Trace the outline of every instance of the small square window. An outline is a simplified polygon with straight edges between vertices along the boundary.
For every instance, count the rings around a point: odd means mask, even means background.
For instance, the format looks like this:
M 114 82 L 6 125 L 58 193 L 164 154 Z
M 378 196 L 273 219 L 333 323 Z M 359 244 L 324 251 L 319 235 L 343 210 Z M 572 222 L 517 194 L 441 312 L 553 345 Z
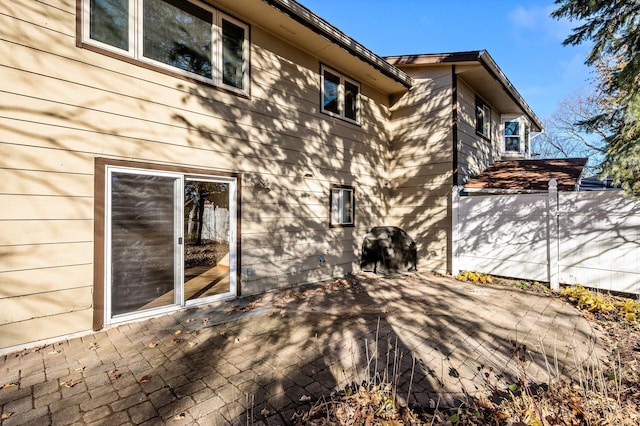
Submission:
M 356 82 L 334 71 L 328 69 L 323 66 L 321 75 L 322 79 L 321 89 L 322 93 L 321 99 L 322 103 L 321 108 L 322 112 L 356 124 L 360 124 L 360 85 Z
M 476 98 L 476 133 L 482 136 L 487 139 L 490 139 L 491 129 L 491 108 L 486 104 L 480 98 Z
M 352 186 L 338 185 L 332 185 L 330 192 L 330 214 L 331 218 L 330 223 L 330 227 L 350 227 L 354 226 L 354 189 Z

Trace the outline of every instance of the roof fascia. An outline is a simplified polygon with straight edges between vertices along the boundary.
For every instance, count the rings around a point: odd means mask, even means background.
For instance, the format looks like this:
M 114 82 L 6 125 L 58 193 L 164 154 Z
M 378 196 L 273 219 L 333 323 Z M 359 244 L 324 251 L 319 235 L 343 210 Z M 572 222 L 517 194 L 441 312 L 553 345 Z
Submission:
M 446 53 L 393 56 L 385 58 L 392 64 L 398 66 L 418 66 L 444 64 L 462 64 L 474 62 L 478 63 L 490 74 L 509 96 L 521 109 L 538 131 L 543 131 L 544 127 L 541 121 L 526 102 L 486 50 L 472 51 Z
M 518 104 L 520 107 L 528 117 L 532 124 L 537 127 L 537 131 L 544 131 L 544 126 L 541 121 L 526 102 L 496 63 L 487 51 L 482 50 L 478 56 L 478 60 L 482 65 L 499 83 L 516 104 Z
M 410 88 L 413 84 L 413 79 L 407 74 L 371 51 L 305 7 L 293 0 L 262 0 L 291 18 L 345 50 L 357 58 L 368 64 L 386 76 L 396 81 L 405 87 Z

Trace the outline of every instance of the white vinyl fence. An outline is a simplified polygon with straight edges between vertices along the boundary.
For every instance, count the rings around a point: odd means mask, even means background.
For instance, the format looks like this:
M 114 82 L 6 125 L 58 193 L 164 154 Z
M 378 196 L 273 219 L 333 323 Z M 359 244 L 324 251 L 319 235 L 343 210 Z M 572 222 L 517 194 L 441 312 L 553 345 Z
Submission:
M 552 180 L 548 193 L 531 194 L 462 196 L 454 189 L 453 204 L 453 232 L 454 274 L 461 270 L 475 271 L 514 278 L 549 282 L 552 288 L 558 288 L 559 283 L 579 284 L 598 289 L 640 294 L 640 200 L 623 196 L 623 191 L 558 192 Z

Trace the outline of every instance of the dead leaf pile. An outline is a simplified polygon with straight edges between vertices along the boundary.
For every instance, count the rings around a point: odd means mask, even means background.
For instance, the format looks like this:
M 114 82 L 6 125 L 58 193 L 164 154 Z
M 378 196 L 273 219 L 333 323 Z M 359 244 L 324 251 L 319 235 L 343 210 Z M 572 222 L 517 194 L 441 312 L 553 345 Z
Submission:
M 338 424 L 343 425 L 383 425 L 387 426 L 418 425 L 424 424 L 415 412 L 394 400 L 391 385 L 379 385 L 368 389 L 362 386 L 355 392 L 349 388 L 343 393 L 335 396 L 329 400 L 320 400 L 308 411 L 299 411 L 295 413 L 291 420 L 295 426 L 326 426 Z M 300 400 L 304 402 L 311 399 L 303 396 Z

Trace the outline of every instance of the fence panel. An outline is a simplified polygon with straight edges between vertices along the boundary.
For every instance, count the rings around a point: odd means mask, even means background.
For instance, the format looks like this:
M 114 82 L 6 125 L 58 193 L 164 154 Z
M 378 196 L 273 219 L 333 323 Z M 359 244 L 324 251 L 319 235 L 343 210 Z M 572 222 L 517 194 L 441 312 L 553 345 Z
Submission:
M 593 288 L 640 294 L 640 201 L 633 198 L 624 197 L 621 191 L 567 192 L 556 193 L 552 189 L 551 193 L 536 194 L 496 195 L 453 197 L 457 210 L 457 230 L 454 234 L 454 263 L 460 270 L 473 270 L 515 278 L 551 282 L 553 286 L 556 280 L 568 284 L 580 283 Z M 553 209 L 557 195 L 558 215 Z
M 535 280 L 547 281 L 548 276 L 547 263 L 547 239 L 548 227 L 547 220 L 548 198 L 545 194 L 527 194 L 523 195 L 502 195 L 459 197 L 459 226 L 457 250 L 459 258 L 458 264 L 463 270 L 491 271 L 492 274 L 527 278 Z
M 629 197 L 623 197 L 620 191 L 559 193 L 560 210 L 558 215 L 560 250 L 559 274 L 561 282 L 573 284 L 579 283 L 600 289 L 640 294 L 640 201 Z

